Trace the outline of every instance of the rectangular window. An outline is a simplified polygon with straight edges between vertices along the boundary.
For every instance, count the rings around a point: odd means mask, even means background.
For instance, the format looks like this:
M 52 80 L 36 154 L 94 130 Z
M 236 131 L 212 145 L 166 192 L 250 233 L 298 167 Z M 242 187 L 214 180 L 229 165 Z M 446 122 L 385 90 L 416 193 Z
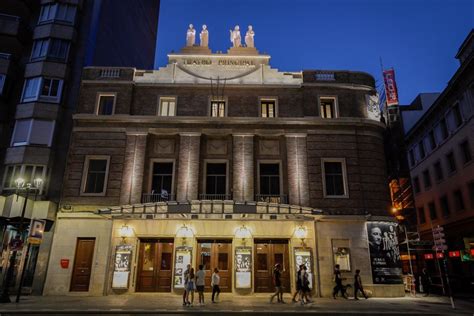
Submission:
M 424 210 L 424 209 L 425 208 L 421 207 L 419 208 L 418 209 L 418 218 L 419 224 L 424 224 L 426 221 Z
M 465 210 L 465 206 L 463 197 L 462 192 L 461 190 L 457 190 L 453 192 L 454 202 L 456 212 L 457 211 L 461 211 Z
M 0 74 L 0 95 L 4 95 L 4 90 L 5 86 L 6 76 L 5 74 Z
M 172 187 L 173 179 L 173 162 L 154 162 L 152 168 L 152 175 L 151 194 L 159 194 L 164 198 L 168 197 L 173 191 Z
M 67 56 L 69 48 L 69 42 L 65 40 L 57 39 L 51 39 L 50 42 L 47 57 L 63 61 L 67 60 Z
M 445 140 L 448 136 L 449 135 L 447 125 L 446 120 L 444 117 L 440 122 L 440 129 L 442 140 Z
M 277 163 L 260 163 L 259 166 L 260 187 L 259 190 L 260 195 L 264 197 L 269 196 L 280 196 L 280 165 Z
M 409 152 L 409 157 L 410 165 L 413 167 L 415 164 L 415 158 L 413 149 L 412 148 Z
M 49 4 L 42 5 L 38 23 L 42 23 L 47 22 L 55 20 L 71 24 L 75 23 L 74 22 L 76 11 L 76 6 L 65 4 L 53 3 Z
M 428 207 L 430 214 L 430 219 L 433 220 L 437 218 L 437 216 L 435 204 L 434 202 L 430 202 L 429 204 L 428 202 Z
M 449 173 L 452 173 L 456 171 L 456 166 L 455 157 L 453 152 L 448 152 L 450 153 L 446 154 L 446 159 Z
M 431 186 L 431 179 L 430 174 L 428 169 L 427 169 L 423 171 L 423 178 L 424 186 L 425 190 L 430 188 Z
M 414 177 L 413 180 L 413 185 L 414 191 L 415 193 L 419 193 L 421 191 L 419 178 L 418 177 Z
M 325 188 L 324 191 L 326 197 L 347 197 L 348 193 L 346 187 L 346 173 L 344 160 L 329 160 L 323 159 L 323 184 Z
M 22 102 L 26 102 L 35 101 L 38 99 L 41 82 L 41 77 L 37 77 L 33 78 L 30 78 L 25 80 L 25 84 L 23 92 L 22 101 Z
M 40 195 L 46 187 L 46 183 L 47 171 L 46 166 L 40 165 L 9 165 L 6 169 L 4 177 L 3 185 L 3 189 L 12 190 L 16 189 L 16 185 L 15 180 L 21 178 L 25 180 L 25 183 L 33 183 L 35 179 L 41 178 L 43 181 L 42 187 L 40 189 Z
M 225 199 L 226 189 L 227 165 L 226 163 L 206 163 L 206 185 L 205 189 L 206 199 Z
M 82 188 L 82 193 L 85 195 L 105 195 L 106 189 L 107 180 L 109 163 L 110 158 L 107 156 L 97 156 L 95 157 L 86 157 L 84 169 L 83 181 Z
M 336 99 L 334 98 L 327 98 L 323 97 L 321 98 L 320 99 L 320 113 L 322 118 L 334 118 L 338 117 L 338 115 L 336 107 Z
M 225 106 L 226 108 L 226 102 L 224 101 L 211 101 L 211 117 L 225 117 L 226 115 L 226 111 Z
M 54 130 L 55 122 L 51 121 L 34 119 L 25 119 L 21 120 L 17 120 L 15 123 L 15 126 L 12 138 L 11 146 L 36 145 L 51 146 Z
M 452 109 L 453 117 L 456 128 L 460 126 L 462 124 L 463 120 L 462 116 L 460 111 L 459 104 L 456 104 Z
M 261 100 L 261 117 L 276 117 L 276 104 L 275 100 Z
M 175 116 L 176 114 L 176 98 L 160 98 L 159 112 L 159 116 Z
M 424 140 L 420 141 L 418 145 L 420 157 L 422 159 L 426 156 L 425 151 L 424 142 L 422 141 Z
M 460 146 L 461 153 L 463 160 L 463 164 L 465 164 L 471 161 L 472 159 L 471 151 L 470 149 L 469 142 L 467 139 L 461 143 Z
M 434 165 L 435 177 L 437 181 L 439 181 L 443 180 L 443 172 L 442 168 L 441 163 L 440 161 L 436 161 Z
M 97 113 L 99 115 L 112 115 L 114 114 L 115 106 L 115 101 L 116 97 L 115 94 L 99 94 L 98 98 Z
M 31 58 L 31 60 L 36 60 L 34 59 L 42 58 L 46 57 L 48 50 L 49 40 L 47 39 L 39 39 L 34 41 Z
M 435 135 L 433 130 L 432 129 L 429 133 L 429 137 L 428 135 L 430 145 L 430 149 L 433 150 L 435 149 L 437 145 L 436 142 Z
M 24 88 L 23 93 L 22 102 L 30 102 L 39 100 L 41 101 L 59 103 L 61 96 L 63 81 L 58 79 L 48 78 L 36 77 L 32 78 L 26 79 Z
M 449 217 L 450 213 L 449 206 L 448 197 L 445 195 L 441 197 L 440 200 L 441 209 L 443 217 Z

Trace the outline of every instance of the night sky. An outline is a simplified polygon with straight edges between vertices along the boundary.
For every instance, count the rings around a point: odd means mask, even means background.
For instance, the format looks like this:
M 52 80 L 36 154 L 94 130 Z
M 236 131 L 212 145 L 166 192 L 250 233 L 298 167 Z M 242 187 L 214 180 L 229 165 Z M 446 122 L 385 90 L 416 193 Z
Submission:
M 224 52 L 230 47 L 229 30 L 237 24 L 240 26 L 243 40 L 248 24 L 253 25 L 256 34 L 255 39 L 256 48 L 271 55 L 271 67 L 284 71 L 297 71 L 305 69 L 346 70 L 365 71 L 375 76 L 377 84 L 381 84 L 380 56 L 385 68 L 395 67 L 401 104 L 408 104 L 421 92 L 441 92 L 459 65 L 454 57 L 462 42 L 474 25 L 474 0 L 468 0 L 304 0 L 161 0 L 155 69 L 167 64 L 167 54 L 173 50 L 177 53 L 185 44 L 186 31 L 189 23 L 193 24 L 199 34 L 202 24 L 207 24 L 210 35 L 209 45 L 213 52 L 220 50 Z

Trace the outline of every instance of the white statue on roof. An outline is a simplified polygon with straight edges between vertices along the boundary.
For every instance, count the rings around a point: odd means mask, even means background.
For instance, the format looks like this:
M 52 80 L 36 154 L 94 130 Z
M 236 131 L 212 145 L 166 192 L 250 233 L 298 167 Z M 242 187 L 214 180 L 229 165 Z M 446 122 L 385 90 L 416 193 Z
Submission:
M 245 42 L 247 47 L 251 47 L 253 48 L 255 47 L 254 43 L 254 39 L 255 33 L 253 30 L 252 24 L 248 26 L 248 30 L 246 33 L 245 38 Z
M 206 25 L 203 25 L 202 27 L 202 31 L 200 33 L 200 46 L 203 47 L 208 47 L 209 41 L 209 33 Z
M 187 31 L 186 42 L 186 46 L 190 47 L 194 46 L 195 42 L 195 37 L 196 33 L 195 29 L 194 29 L 192 24 L 189 24 L 189 27 Z
M 242 46 L 241 41 L 241 36 L 240 32 L 239 27 L 237 24 L 232 32 L 232 30 L 230 30 L 230 40 L 232 43 L 234 48 L 235 47 L 240 47 Z

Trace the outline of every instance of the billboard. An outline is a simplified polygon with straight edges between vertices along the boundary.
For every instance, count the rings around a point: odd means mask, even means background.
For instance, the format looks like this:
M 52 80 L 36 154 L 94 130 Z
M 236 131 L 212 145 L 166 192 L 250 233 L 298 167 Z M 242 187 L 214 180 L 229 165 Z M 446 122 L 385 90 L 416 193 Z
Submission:
M 394 106 L 399 104 L 398 97 L 398 92 L 395 79 L 395 74 L 394 69 L 390 69 L 388 70 L 384 70 L 383 73 L 384 83 L 386 95 L 386 101 L 388 106 Z
M 402 284 L 402 264 L 399 249 L 396 229 L 398 224 L 390 222 L 367 222 L 367 229 L 373 284 Z

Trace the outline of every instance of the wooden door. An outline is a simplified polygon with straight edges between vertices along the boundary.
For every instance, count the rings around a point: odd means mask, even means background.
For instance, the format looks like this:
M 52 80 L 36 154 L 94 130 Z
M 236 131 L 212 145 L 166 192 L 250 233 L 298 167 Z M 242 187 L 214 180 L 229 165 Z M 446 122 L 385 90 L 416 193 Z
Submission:
M 211 290 L 211 279 L 214 268 L 218 267 L 220 279 L 220 288 L 222 292 L 232 292 L 232 240 L 198 240 L 198 263 L 203 265 L 206 273 L 205 284 L 205 290 Z M 196 267 L 197 272 L 198 267 Z
M 291 292 L 290 281 L 289 265 L 288 244 L 288 240 L 255 240 L 255 252 L 256 256 L 255 261 L 255 267 L 254 269 L 255 273 L 254 288 L 255 292 L 273 292 L 275 289 L 273 282 L 273 271 L 276 264 L 279 263 L 282 267 L 281 281 L 285 292 Z
M 77 240 L 75 257 L 73 269 L 71 282 L 70 291 L 88 291 L 90 282 L 91 272 L 94 250 L 95 242 L 95 238 L 78 238 Z
M 172 269 L 173 247 L 173 240 L 140 240 L 139 257 L 137 279 L 137 292 L 171 292 Z

